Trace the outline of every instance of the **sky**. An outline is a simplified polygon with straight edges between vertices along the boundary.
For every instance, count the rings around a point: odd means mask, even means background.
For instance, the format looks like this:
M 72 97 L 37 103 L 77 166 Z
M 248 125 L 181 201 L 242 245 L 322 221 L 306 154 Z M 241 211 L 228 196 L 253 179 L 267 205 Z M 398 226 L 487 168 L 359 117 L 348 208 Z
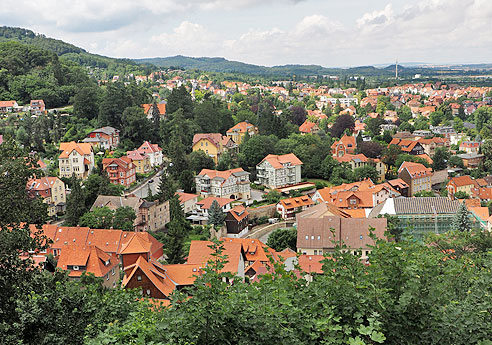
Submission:
M 290 64 L 315 64 L 327 67 L 344 67 L 394 63 L 397 59 L 401 62 L 416 62 L 440 64 L 492 62 L 492 0 L 486 0 L 296 0 L 2 0 L 0 11 L 0 25 L 23 27 L 79 46 L 90 52 L 113 57 L 139 58 L 172 56 L 177 55 L 218 57 L 266 66 Z

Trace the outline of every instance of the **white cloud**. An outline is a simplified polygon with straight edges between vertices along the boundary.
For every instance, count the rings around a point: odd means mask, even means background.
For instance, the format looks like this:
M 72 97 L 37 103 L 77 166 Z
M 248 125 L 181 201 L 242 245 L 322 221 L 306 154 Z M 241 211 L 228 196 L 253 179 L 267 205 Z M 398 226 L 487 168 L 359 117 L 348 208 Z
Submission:
M 398 55 L 399 61 L 460 62 L 483 61 L 492 55 L 492 0 L 421 0 L 413 2 L 402 0 L 374 0 L 378 7 L 361 14 L 353 10 L 356 0 L 346 1 L 345 5 L 339 3 L 336 11 L 318 11 L 315 0 L 298 1 L 294 0 L 126 0 L 111 1 L 91 0 L 78 1 L 60 0 L 4 0 L 0 9 L 0 22 L 6 25 L 21 26 L 79 45 L 100 54 L 123 57 L 169 56 L 179 54 L 195 56 L 220 56 L 252 63 L 271 65 L 291 63 L 310 63 L 328 66 L 372 64 L 393 61 Z M 232 18 L 242 18 L 241 23 L 236 24 Z M 286 11 L 292 14 L 285 18 Z M 357 0 L 361 4 L 367 0 Z
M 159 35 L 151 36 L 150 43 L 156 49 L 166 54 L 163 55 L 174 55 L 178 54 L 196 56 L 206 55 L 220 47 L 220 40 L 217 34 L 210 32 L 203 26 L 199 24 L 183 21 L 178 27 L 174 28 L 172 33 L 163 33 Z

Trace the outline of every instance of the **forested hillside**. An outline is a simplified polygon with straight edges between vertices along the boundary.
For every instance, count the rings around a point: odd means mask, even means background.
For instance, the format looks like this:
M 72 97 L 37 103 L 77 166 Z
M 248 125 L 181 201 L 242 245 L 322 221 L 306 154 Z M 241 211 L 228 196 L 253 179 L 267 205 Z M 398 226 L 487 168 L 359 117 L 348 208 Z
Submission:
M 43 99 L 48 107 L 56 107 L 68 104 L 69 100 L 75 93 L 78 88 L 92 84 L 85 70 L 73 62 L 61 59 L 54 53 L 48 50 L 15 42 L 0 42 L 0 99 L 5 100 L 13 99 L 22 104 L 27 103 L 32 99 Z
M 89 53 L 85 50 L 76 46 L 57 39 L 49 38 L 41 34 L 37 34 L 30 30 L 3 26 L 0 29 L 0 42 L 11 41 L 15 41 L 32 46 L 38 47 L 52 52 L 61 57 L 78 63 L 83 66 L 102 69 L 106 70 L 107 78 L 116 74 L 135 73 L 141 73 L 146 72 L 146 66 L 138 65 L 133 61 L 128 59 L 117 59 Z

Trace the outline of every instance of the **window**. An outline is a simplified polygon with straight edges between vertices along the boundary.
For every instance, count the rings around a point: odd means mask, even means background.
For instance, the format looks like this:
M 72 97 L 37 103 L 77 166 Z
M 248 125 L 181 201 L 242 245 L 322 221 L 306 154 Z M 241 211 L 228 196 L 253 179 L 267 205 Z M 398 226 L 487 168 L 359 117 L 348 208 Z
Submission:
M 106 279 L 108 282 L 109 278 L 109 272 L 106 276 Z
M 318 235 L 317 238 L 317 240 L 320 240 L 320 235 Z
M 115 269 L 114 267 L 111 271 L 112 275 L 115 275 Z
M 78 269 L 79 271 L 79 266 L 73 266 L 73 270 L 77 271 Z
M 150 289 L 149 289 L 146 290 L 147 295 L 149 295 L 150 297 L 151 291 Z
M 307 236 L 306 234 L 305 239 L 308 240 L 309 238 L 308 234 Z
M 318 251 L 317 253 L 317 250 L 314 250 L 314 255 L 317 255 Z
M 311 240 L 315 240 L 313 239 L 315 238 L 313 234 L 311 237 Z
M 142 276 L 141 275 L 137 275 L 137 281 L 141 281 L 142 280 Z

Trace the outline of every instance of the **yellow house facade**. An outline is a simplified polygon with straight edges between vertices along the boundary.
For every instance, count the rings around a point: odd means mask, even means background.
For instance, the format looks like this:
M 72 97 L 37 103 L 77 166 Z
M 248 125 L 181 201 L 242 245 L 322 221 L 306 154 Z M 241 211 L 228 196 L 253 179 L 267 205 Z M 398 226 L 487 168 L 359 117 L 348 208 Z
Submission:
M 145 174 L 143 173 L 148 173 L 151 169 L 151 165 L 150 156 L 146 154 L 143 154 L 135 150 L 136 151 L 128 151 L 127 153 L 127 157 L 131 159 L 134 164 L 136 169 L 136 173 Z
M 214 160 L 214 163 L 217 164 L 221 154 L 224 152 L 237 146 L 229 137 L 223 136 L 219 133 L 203 133 L 199 134 L 195 134 L 193 140 L 193 144 L 192 148 L 193 152 L 199 151 L 199 150 L 203 151 Z
M 226 136 L 232 140 L 239 146 L 242 142 L 247 133 L 251 136 L 258 134 L 258 128 L 251 124 L 247 122 L 240 122 L 231 128 L 226 132 Z

